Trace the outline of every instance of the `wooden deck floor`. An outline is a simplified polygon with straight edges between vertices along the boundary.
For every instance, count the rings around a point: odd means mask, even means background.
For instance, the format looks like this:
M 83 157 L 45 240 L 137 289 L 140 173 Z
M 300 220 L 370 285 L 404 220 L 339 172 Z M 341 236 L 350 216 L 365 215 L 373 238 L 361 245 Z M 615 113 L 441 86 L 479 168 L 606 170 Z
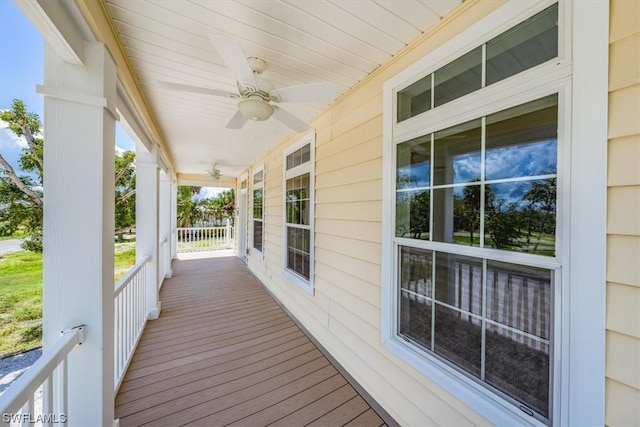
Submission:
M 230 425 L 239 426 L 381 426 L 384 422 L 271 297 L 243 265 L 233 257 L 173 261 L 173 278 L 166 280 L 161 293 L 162 309 L 160 318 L 149 322 L 116 399 L 116 415 L 122 427 L 144 425 L 162 426 L 195 425 L 218 426 Z

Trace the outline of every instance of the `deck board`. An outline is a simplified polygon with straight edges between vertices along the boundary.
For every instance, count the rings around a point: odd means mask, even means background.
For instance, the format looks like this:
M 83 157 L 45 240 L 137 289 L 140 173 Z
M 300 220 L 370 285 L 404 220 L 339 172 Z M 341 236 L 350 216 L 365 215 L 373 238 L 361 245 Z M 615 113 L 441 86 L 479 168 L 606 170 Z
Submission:
M 159 319 L 148 322 L 116 399 L 115 411 L 121 426 L 155 425 L 260 426 L 272 425 L 297 426 L 312 424 L 318 426 L 381 426 L 384 422 L 295 323 L 277 304 L 243 265 L 234 256 L 174 261 L 172 278 L 165 281 L 161 294 L 162 311 Z

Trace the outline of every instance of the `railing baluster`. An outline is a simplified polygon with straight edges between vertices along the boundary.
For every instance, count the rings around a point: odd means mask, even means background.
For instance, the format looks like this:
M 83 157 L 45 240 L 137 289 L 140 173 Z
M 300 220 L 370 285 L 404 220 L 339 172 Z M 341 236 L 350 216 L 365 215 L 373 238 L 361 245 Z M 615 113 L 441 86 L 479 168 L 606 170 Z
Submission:
M 55 414 L 53 406 L 53 381 L 54 373 L 52 373 L 45 381 L 43 385 L 42 394 L 42 413 L 45 415 L 51 415 Z M 46 417 L 43 421 L 43 426 L 52 426 L 53 424 L 51 418 Z
M 120 385 L 143 330 L 146 322 L 146 313 L 144 309 L 145 299 L 144 295 L 146 278 L 146 270 L 151 258 L 147 256 L 137 262 L 135 266 L 116 284 L 114 292 L 114 333 L 116 337 L 114 353 L 114 381 L 116 392 Z M 160 256 L 164 249 L 161 247 Z M 167 246 L 163 241 L 163 246 Z
M 234 231 L 230 225 L 219 227 L 202 227 L 178 228 L 176 233 L 177 239 L 176 245 L 178 253 L 184 252 L 205 251 L 227 248 L 231 248 Z M 161 257 L 165 250 L 170 250 L 167 244 L 160 249 Z M 160 261 L 164 262 L 164 255 Z M 164 271 L 162 265 L 161 263 L 161 271 Z

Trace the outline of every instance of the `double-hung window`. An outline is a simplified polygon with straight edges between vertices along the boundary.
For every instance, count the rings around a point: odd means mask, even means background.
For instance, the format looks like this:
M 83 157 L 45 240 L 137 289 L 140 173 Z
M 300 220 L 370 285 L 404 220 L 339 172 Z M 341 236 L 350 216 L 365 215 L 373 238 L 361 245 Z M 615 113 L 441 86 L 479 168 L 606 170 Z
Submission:
M 286 277 L 299 285 L 309 292 L 313 294 L 313 227 L 314 217 L 313 208 L 314 180 L 314 147 L 315 135 L 312 131 L 284 151 L 284 240 L 284 265 Z
M 384 84 L 385 104 L 383 286 L 383 342 L 395 352 L 454 393 L 479 396 L 468 399 L 472 406 L 486 411 L 485 416 L 509 413 L 497 421 L 522 419 L 533 424 L 558 424 L 562 373 L 561 354 L 567 307 L 570 228 L 567 223 L 570 195 L 571 143 L 570 139 L 572 74 L 567 5 L 543 0 L 537 4 L 513 2 Z
M 253 237 L 253 250 L 260 254 L 263 254 L 264 234 L 264 168 L 262 167 L 253 173 L 253 181 L 252 185 L 253 195 L 252 203 Z

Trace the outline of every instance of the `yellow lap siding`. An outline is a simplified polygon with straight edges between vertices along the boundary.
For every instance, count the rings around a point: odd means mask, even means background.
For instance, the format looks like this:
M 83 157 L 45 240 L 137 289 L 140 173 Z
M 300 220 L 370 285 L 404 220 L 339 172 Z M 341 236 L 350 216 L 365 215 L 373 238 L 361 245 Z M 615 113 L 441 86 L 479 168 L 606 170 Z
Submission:
M 637 308 L 640 307 L 640 287 L 625 285 L 617 283 L 609 283 L 607 289 L 607 305 L 613 308 L 607 311 L 607 329 L 615 331 L 640 339 L 640 310 Z

